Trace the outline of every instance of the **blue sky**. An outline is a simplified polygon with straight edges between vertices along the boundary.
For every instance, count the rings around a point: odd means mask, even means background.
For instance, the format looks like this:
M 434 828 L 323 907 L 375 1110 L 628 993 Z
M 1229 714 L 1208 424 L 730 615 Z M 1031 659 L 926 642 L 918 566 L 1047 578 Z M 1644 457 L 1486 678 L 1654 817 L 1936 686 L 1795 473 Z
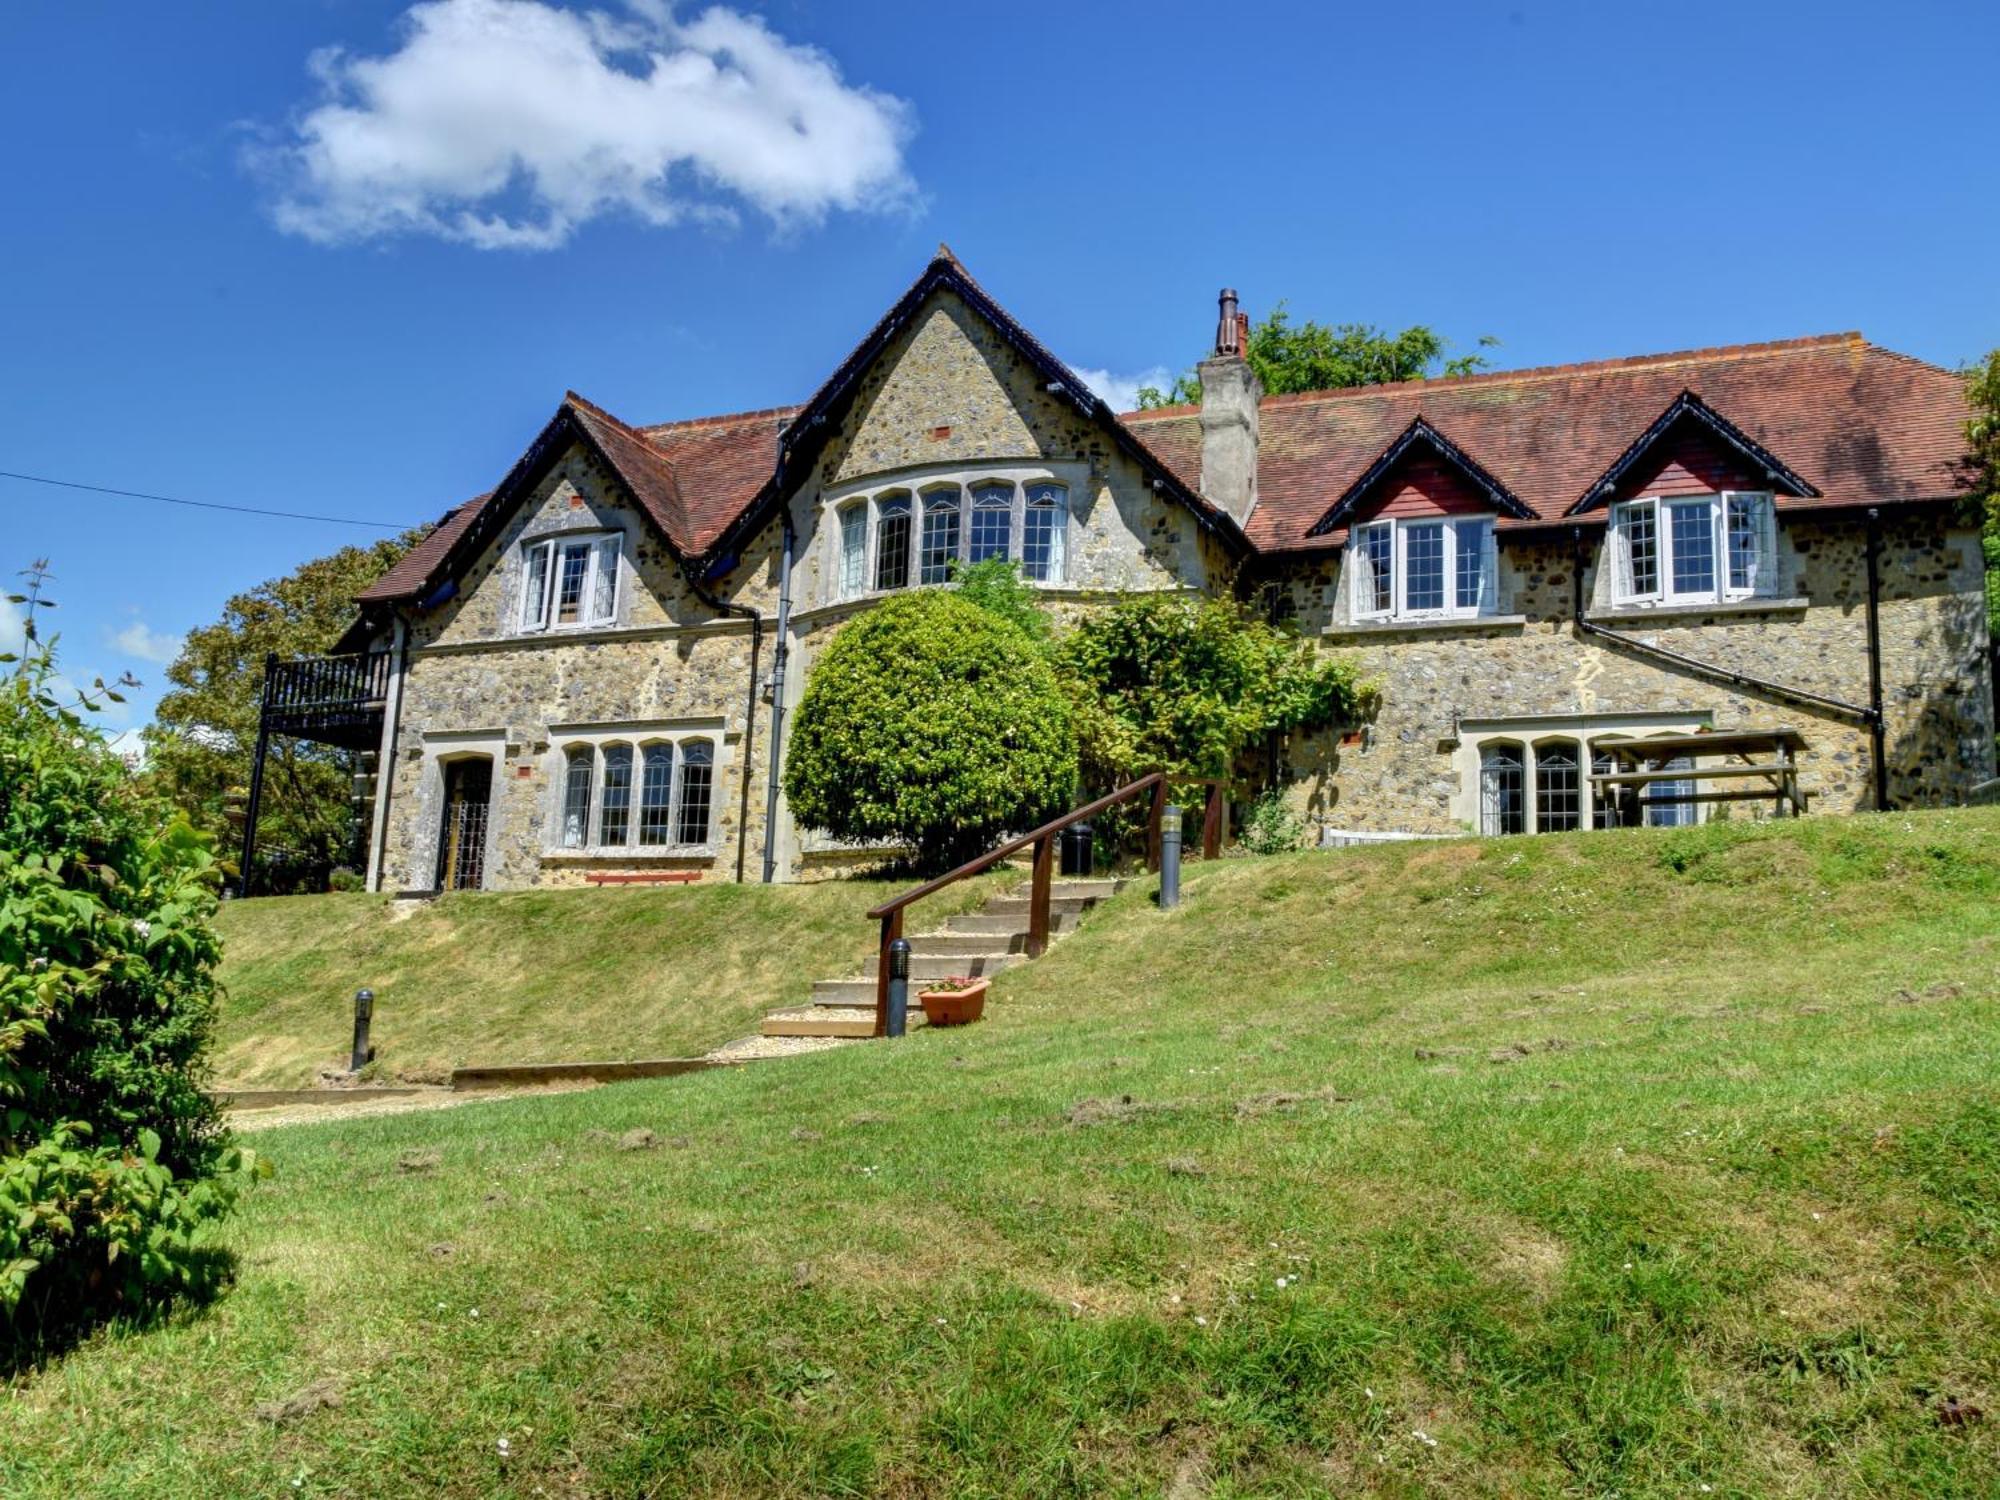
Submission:
M 402 523 L 428 519 L 501 476 L 570 386 L 635 422 L 776 404 L 807 394 L 943 241 L 1061 356 L 1122 382 L 1202 353 L 1225 282 L 1259 315 L 1282 296 L 1300 317 L 1434 326 L 1461 345 L 1494 334 L 1498 364 L 1516 366 L 1859 328 L 1879 342 L 1954 367 L 2000 342 L 2000 209 L 1989 142 L 2000 7 L 1987 3 L 1301 5 L 776 3 L 716 13 L 649 0 L 566 10 L 517 0 L 337 0 L 75 7 L 18 0 L 0 12 L 0 469 L 201 499 Z M 370 531 L 224 516 L 0 480 L 0 568 L 50 557 L 71 674 L 133 672 L 155 685 L 181 631 L 214 618 L 227 595 Z M 144 722 L 152 686 L 119 718 Z

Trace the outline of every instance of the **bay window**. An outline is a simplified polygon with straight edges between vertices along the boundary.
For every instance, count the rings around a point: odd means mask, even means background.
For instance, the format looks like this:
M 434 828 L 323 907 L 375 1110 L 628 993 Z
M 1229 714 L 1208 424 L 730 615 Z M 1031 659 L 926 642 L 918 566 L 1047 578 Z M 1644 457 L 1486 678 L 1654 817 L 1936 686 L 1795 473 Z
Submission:
M 1770 493 L 1728 491 L 1707 496 L 1647 497 L 1621 503 L 1613 508 L 1608 544 L 1611 549 L 1615 604 L 1723 602 L 1772 595 L 1776 588 L 1774 513 Z
M 565 535 L 524 543 L 519 629 L 529 631 L 608 625 L 615 620 L 621 542 L 617 534 L 581 536 Z
M 900 488 L 841 502 L 833 511 L 831 576 L 836 598 L 853 599 L 868 593 L 947 583 L 959 568 L 998 558 L 1017 562 L 1025 579 L 1046 584 L 1062 583 L 1067 573 L 1068 488 L 1060 482 L 989 479 L 967 484 L 937 483 L 917 496 Z
M 1495 613 L 1497 602 L 1497 552 L 1491 516 L 1411 518 L 1371 522 L 1353 528 L 1348 551 L 1354 570 L 1350 599 L 1356 620 L 1382 619 L 1467 618 Z

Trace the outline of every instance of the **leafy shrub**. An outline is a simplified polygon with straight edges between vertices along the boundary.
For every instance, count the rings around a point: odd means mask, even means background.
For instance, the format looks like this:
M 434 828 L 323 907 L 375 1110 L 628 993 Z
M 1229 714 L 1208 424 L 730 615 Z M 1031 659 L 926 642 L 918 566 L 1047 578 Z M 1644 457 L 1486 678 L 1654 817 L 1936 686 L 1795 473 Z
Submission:
M 955 577 L 956 592 L 982 608 L 1016 625 L 1032 642 L 1047 645 L 1051 634 L 1051 623 L 1034 586 L 1022 577 L 1017 564 L 1005 558 L 993 557 L 961 570 Z
M 54 697 L 52 656 L 30 639 L 29 655 L 0 692 L 0 1349 L 9 1363 L 49 1335 L 116 1312 L 137 1312 L 164 1296 L 212 1289 L 224 1262 L 198 1242 L 199 1227 L 227 1210 L 252 1159 L 229 1145 L 214 1102 L 202 1089 L 214 1015 L 219 944 L 210 926 L 218 872 L 208 839 L 168 806 L 141 793 L 132 770 L 77 711 L 95 706 L 88 697 L 66 706 Z
M 1305 837 L 1304 825 L 1288 805 L 1281 788 L 1270 788 L 1256 799 L 1240 831 L 1239 842 L 1251 854 L 1266 855 L 1292 851 L 1301 847 Z
M 811 670 L 792 734 L 783 786 L 794 813 L 803 824 L 851 841 L 907 844 L 925 869 L 940 870 L 981 852 L 1004 833 L 1023 831 L 1065 809 L 1075 786 L 1076 744 L 1067 703 L 1051 664 L 1020 627 L 958 593 L 926 591 L 889 599 L 842 627 Z
M 348 866 L 337 866 L 329 874 L 327 884 L 330 891 L 344 893 L 358 892 L 365 889 L 366 881 L 362 874 Z

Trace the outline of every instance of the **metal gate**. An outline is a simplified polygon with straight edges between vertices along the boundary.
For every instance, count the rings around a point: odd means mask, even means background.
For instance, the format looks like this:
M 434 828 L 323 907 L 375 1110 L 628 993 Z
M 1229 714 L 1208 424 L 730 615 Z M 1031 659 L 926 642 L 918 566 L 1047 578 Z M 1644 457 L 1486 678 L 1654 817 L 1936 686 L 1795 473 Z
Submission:
M 445 808 L 442 822 L 437 886 L 442 890 L 475 890 L 483 888 L 484 858 L 493 763 L 486 757 L 453 761 L 445 767 Z

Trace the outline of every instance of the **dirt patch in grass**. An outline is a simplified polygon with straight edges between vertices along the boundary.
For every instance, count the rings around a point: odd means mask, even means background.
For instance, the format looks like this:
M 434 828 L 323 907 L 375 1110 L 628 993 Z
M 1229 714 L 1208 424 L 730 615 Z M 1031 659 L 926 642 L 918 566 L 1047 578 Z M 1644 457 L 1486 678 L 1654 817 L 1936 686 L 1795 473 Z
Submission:
M 1352 1102 L 1352 1097 L 1341 1093 L 1330 1087 L 1307 1091 L 1272 1091 L 1238 1100 L 1234 1107 L 1234 1117 L 1240 1121 L 1290 1111 L 1300 1104 L 1315 1102 L 1331 1104 Z
M 256 1409 L 257 1418 L 274 1425 L 281 1426 L 298 1420 L 324 1409 L 341 1407 L 344 1399 L 341 1383 L 335 1377 L 326 1377 L 309 1384 L 286 1398 L 260 1404 Z
M 1126 1122 L 1143 1116 L 1175 1112 L 1183 1107 L 1177 1103 L 1136 1100 L 1131 1094 L 1114 1097 L 1089 1097 L 1076 1102 L 1064 1110 L 1064 1118 L 1070 1125 L 1080 1128 L 1092 1128 L 1100 1125 Z

